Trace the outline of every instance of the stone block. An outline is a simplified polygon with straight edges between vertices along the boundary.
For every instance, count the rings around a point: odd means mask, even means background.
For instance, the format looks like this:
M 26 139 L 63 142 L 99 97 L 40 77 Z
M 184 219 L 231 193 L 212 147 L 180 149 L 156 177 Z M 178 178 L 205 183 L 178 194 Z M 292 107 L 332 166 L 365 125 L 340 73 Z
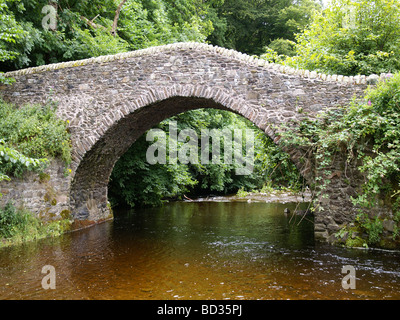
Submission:
M 386 231 L 392 232 L 394 231 L 395 223 L 393 220 L 389 220 L 385 219 L 382 223 L 383 227 Z

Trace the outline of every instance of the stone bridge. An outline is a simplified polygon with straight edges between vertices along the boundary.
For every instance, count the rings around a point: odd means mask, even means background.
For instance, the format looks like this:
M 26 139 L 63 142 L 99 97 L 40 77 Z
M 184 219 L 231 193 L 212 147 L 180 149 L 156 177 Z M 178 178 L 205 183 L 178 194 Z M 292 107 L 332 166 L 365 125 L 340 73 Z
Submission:
M 107 189 L 109 178 L 115 163 L 144 132 L 164 119 L 185 111 L 198 108 L 216 108 L 232 111 L 247 118 L 277 142 L 272 125 L 287 122 L 291 119 L 300 119 L 306 113 L 314 116 L 325 109 L 345 105 L 354 95 L 361 96 L 370 80 L 364 76 L 352 77 L 332 76 L 276 65 L 235 51 L 200 43 L 178 43 L 120 54 L 49 65 L 10 72 L 5 75 L 17 79 L 13 86 L 1 86 L 1 94 L 5 100 L 16 104 L 31 103 L 43 104 L 51 100 L 58 102 L 57 116 L 69 122 L 69 129 L 72 136 L 72 155 L 71 174 L 65 178 L 59 163 L 53 162 L 48 169 L 49 179 L 39 179 L 32 175 L 20 180 L 2 183 L 3 203 L 11 198 L 18 198 L 28 208 L 39 214 L 50 214 L 57 216 L 63 213 L 71 213 L 78 227 L 110 218 L 110 211 L 107 205 Z M 351 216 L 352 207 L 348 197 L 358 185 L 343 182 L 338 174 L 332 181 L 324 211 L 315 213 L 315 233 L 317 237 L 326 239 Z M 311 162 L 306 165 L 299 160 L 302 156 L 301 150 L 287 150 L 296 166 L 301 169 L 305 179 L 312 182 L 316 174 Z

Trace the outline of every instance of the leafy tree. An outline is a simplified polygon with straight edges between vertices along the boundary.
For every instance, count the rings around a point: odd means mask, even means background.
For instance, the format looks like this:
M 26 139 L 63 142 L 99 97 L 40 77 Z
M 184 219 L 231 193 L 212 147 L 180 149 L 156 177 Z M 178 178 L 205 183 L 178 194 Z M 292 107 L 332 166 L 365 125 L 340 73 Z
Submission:
M 315 12 L 311 24 L 301 33 L 297 37 L 297 56 L 287 60 L 286 63 L 296 67 L 333 74 L 351 75 L 393 72 L 400 70 L 400 44 L 398 40 L 400 36 L 400 2 L 396 0 L 332 0 L 330 6 L 322 12 Z
M 4 61 L 11 60 L 15 59 L 18 54 L 19 53 L 9 49 L 9 43 L 15 43 L 17 39 L 19 39 L 24 33 L 22 28 L 16 21 L 13 13 L 9 11 L 7 5 L 3 0 L 0 4 L 0 62 Z M 15 0 L 11 2 L 18 2 Z
M 160 0 L 128 0 L 124 1 L 104 0 L 83 1 L 65 0 L 52 1 L 42 0 L 13 0 L 4 2 L 0 8 L 0 19 L 6 21 L 3 28 L 9 30 L 4 37 L 3 42 L 7 41 L 7 50 L 2 50 L 0 54 L 7 54 L 14 59 L 0 59 L 0 70 L 7 71 L 27 67 L 116 53 L 180 41 L 204 41 L 206 37 L 212 30 L 212 23 L 209 19 L 205 19 L 208 2 L 182 0 L 178 1 Z M 43 28 L 43 19 L 47 17 L 42 12 L 43 8 L 49 4 L 55 8 L 56 16 L 56 25 L 54 29 Z
M 268 45 L 267 50 L 270 49 L 278 55 L 289 56 L 287 57 L 295 56 L 296 54 L 296 43 L 290 40 L 286 39 L 279 38 L 274 40 Z M 274 61 L 272 62 L 276 62 L 278 61 Z
M 22 27 L 16 22 L 14 14 L 9 10 L 7 5 L 4 1 L 0 1 L 0 62 L 10 61 L 16 59 L 19 53 L 11 49 L 9 45 L 14 43 L 24 35 L 24 31 Z M 0 83 L 9 83 L 13 81 L 4 77 L 0 71 Z M 15 2 L 18 0 L 14 0 L 11 2 Z
M 284 7 L 278 12 L 274 28 L 274 39 L 285 39 L 293 41 L 295 40 L 295 35 L 299 32 L 303 30 L 309 23 L 314 11 L 320 11 L 322 7 L 321 1 L 315 0 L 299 0 L 297 1 L 290 1 L 290 4 Z
M 195 185 L 196 181 L 193 180 L 186 165 L 179 164 L 173 165 L 163 165 L 159 164 L 151 165 L 147 162 L 145 157 L 147 148 L 150 146 L 143 135 L 134 144 L 121 158 L 115 165 L 109 184 L 109 196 L 110 200 L 113 205 L 127 205 L 131 207 L 136 205 L 143 206 L 156 206 L 162 204 L 162 200 L 166 198 L 173 198 L 179 196 L 188 191 L 188 188 Z
M 224 3 L 214 7 L 210 14 L 212 21 L 216 23 L 217 28 L 208 38 L 212 43 L 216 44 L 250 54 L 259 54 L 263 52 L 265 46 L 269 45 L 271 41 L 280 38 L 294 40 L 295 33 L 299 31 L 308 23 L 313 9 L 319 8 L 318 2 L 313 0 L 301 0 L 297 1 L 289 0 L 282 0 L 278 1 L 272 0 L 225 0 Z

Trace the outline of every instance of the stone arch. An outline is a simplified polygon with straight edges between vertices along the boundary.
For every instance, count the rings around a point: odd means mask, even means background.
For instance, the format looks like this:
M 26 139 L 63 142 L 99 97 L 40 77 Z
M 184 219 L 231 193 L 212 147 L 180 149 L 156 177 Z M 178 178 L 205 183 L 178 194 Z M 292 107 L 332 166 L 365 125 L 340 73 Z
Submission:
M 75 142 L 73 158 L 80 160 L 75 164 L 70 191 L 70 206 L 74 208 L 73 215 L 76 220 L 99 221 L 107 218 L 109 211 L 107 207 L 107 190 L 110 175 L 116 162 L 140 136 L 155 125 L 168 118 L 186 111 L 202 108 L 212 108 L 230 111 L 240 115 L 251 121 L 259 128 L 264 131 L 268 123 L 258 121 L 257 113 L 246 102 L 234 98 L 235 94 L 216 88 L 197 86 L 176 86 L 172 89 L 164 91 L 160 94 L 153 90 L 146 91 L 138 98 L 133 111 L 128 113 L 125 106 L 121 105 L 116 117 L 108 117 L 111 121 L 105 121 L 101 129 L 102 134 L 96 141 L 91 137 L 87 137 L 80 141 Z M 275 138 L 273 131 L 266 129 L 266 133 L 271 139 Z

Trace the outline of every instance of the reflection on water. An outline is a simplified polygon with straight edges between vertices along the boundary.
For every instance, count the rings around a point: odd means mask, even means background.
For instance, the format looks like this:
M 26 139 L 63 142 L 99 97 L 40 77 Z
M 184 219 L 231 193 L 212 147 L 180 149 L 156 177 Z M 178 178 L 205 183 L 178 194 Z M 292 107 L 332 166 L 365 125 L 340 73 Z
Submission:
M 132 211 L 116 217 L 114 221 L 108 222 L 54 239 L 47 239 L 19 246 L 0 249 L 0 299 L 400 299 L 400 269 L 398 265 L 400 254 L 393 252 L 341 249 L 314 243 L 313 222 L 308 218 L 299 223 L 300 217 L 290 220 L 282 214 L 285 207 L 294 208 L 294 204 L 231 202 L 207 202 L 199 203 L 179 202 L 165 205 L 161 208 Z M 41 272 L 43 265 L 53 265 L 56 271 L 56 290 L 44 290 L 40 284 L 44 276 Z M 341 283 L 343 276 L 341 270 L 344 265 L 353 265 L 356 270 L 356 289 L 343 289 Z

